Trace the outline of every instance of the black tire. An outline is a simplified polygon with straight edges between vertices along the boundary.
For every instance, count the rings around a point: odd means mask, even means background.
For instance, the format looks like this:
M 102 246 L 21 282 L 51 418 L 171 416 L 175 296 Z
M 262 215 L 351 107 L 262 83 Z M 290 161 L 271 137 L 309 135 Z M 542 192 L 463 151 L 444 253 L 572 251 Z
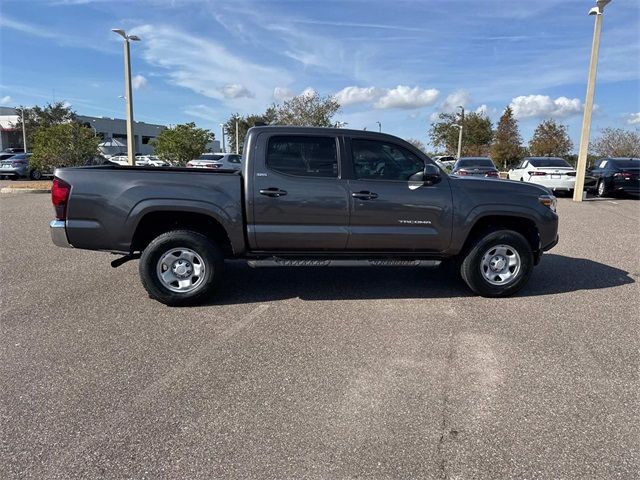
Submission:
M 157 236 L 144 250 L 139 261 L 139 272 L 142 283 L 150 297 L 168 306 L 184 306 L 198 303 L 211 295 L 215 290 L 217 281 L 221 276 L 224 263 L 223 256 L 219 248 L 208 238 L 200 233 L 188 230 L 173 230 Z M 158 273 L 159 263 L 162 257 L 173 250 L 182 248 L 190 249 L 200 257 L 204 266 L 204 274 L 198 278 L 196 287 L 186 292 L 178 292 L 170 290 L 161 279 Z
M 606 182 L 604 178 L 602 178 L 598 181 L 596 189 L 596 193 L 598 197 L 605 197 L 609 196 L 609 190 L 607 187 Z
M 31 170 L 29 174 L 30 179 L 36 181 L 42 179 L 42 172 L 38 170 Z
M 478 238 L 464 257 L 460 270 L 462 278 L 473 292 L 484 297 L 504 297 L 512 295 L 521 289 L 527 282 L 532 272 L 534 265 L 534 259 L 532 249 L 528 241 L 520 233 L 510 230 L 496 230 L 487 232 Z M 493 248 L 504 245 L 508 246 L 516 252 L 519 257 L 519 268 L 512 273 L 513 277 L 509 282 L 502 285 L 497 285 L 490 283 L 482 272 L 483 264 L 483 256 Z

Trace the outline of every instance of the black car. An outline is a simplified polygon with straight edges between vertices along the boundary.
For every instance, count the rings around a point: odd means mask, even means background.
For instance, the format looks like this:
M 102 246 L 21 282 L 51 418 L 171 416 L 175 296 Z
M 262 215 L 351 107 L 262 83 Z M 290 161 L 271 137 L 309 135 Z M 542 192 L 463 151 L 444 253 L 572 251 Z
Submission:
M 499 178 L 499 172 L 492 160 L 488 157 L 461 157 L 455 164 L 452 171 L 452 175 L 463 176 L 478 176 L 490 178 Z
M 600 197 L 621 193 L 631 194 L 636 196 L 640 195 L 640 159 L 636 158 L 605 158 L 596 162 L 594 166 L 588 170 L 591 183 Z

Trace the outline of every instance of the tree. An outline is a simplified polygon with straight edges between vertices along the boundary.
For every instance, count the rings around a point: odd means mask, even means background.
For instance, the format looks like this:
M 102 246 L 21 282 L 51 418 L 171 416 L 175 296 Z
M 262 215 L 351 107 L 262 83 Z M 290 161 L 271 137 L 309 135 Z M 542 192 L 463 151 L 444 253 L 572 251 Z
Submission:
M 426 154 L 426 148 L 424 144 L 424 143 L 417 139 L 413 138 L 409 138 L 405 140 L 419 150 Z
M 569 154 L 573 148 L 573 144 L 568 134 L 566 125 L 556 123 L 554 120 L 550 119 L 542 122 L 537 126 L 529 143 L 529 147 L 531 155 L 536 156 L 552 156 L 561 157 Z
M 52 104 L 48 103 L 45 107 L 36 106 L 29 108 L 21 106 L 17 109 L 21 111 L 24 110 L 24 122 L 26 127 L 27 139 L 28 144 L 32 145 L 34 141 L 36 131 L 42 127 L 67 123 L 75 120 L 76 116 L 75 112 L 70 109 L 72 108 L 63 102 L 57 102 Z M 22 115 L 18 115 L 18 121 L 13 125 L 18 131 L 22 131 Z
M 592 142 L 589 149 L 592 154 L 598 157 L 640 157 L 640 133 L 637 131 L 631 131 L 618 128 L 604 128 L 601 132 L 600 136 Z
M 98 146 L 100 139 L 94 136 L 94 131 L 76 122 L 40 126 L 33 134 L 33 155 L 29 161 L 31 170 L 47 170 L 61 166 L 75 166 L 82 165 L 92 156 L 98 154 Z
M 238 137 L 239 149 L 241 153 L 247 131 L 257 123 L 279 125 L 329 127 L 334 124 L 333 118 L 340 109 L 340 105 L 332 96 L 321 97 L 316 91 L 304 93 L 280 104 L 271 104 L 263 114 L 254 114 L 243 116 L 236 113 L 229 118 L 225 124 L 226 137 L 228 141 L 229 149 L 235 151 L 236 131 L 236 121 L 238 124 Z
M 227 144 L 227 149 L 231 151 L 235 152 L 236 132 L 236 123 L 238 126 L 238 153 L 243 153 L 243 148 L 244 140 L 249 129 L 257 124 L 263 123 L 268 124 L 273 121 L 273 112 L 268 109 L 263 115 L 255 115 L 255 114 L 243 116 L 236 113 L 231 116 L 224 125 L 224 129 L 226 134 Z
M 163 129 L 160 133 L 153 141 L 156 155 L 163 159 L 177 162 L 181 165 L 185 165 L 188 161 L 197 157 L 205 151 L 206 145 L 214 139 L 214 134 L 210 131 L 205 129 L 197 128 L 194 122 L 183 124 L 179 124 L 172 128 Z
M 281 125 L 328 127 L 334 125 L 333 118 L 341 108 L 339 103 L 333 96 L 321 97 L 317 92 L 313 91 L 304 93 L 280 104 L 272 105 L 275 123 Z
M 497 165 L 501 165 L 506 170 L 515 164 L 521 158 L 522 150 L 522 140 L 519 131 L 517 121 L 510 106 L 507 106 L 499 121 L 495 134 L 494 142 L 491 149 L 491 154 L 492 158 Z
M 431 142 L 435 147 L 444 149 L 450 154 L 457 152 L 458 142 L 458 129 L 452 125 L 462 123 L 463 129 L 462 156 L 488 155 L 493 137 L 493 130 L 491 121 L 485 114 L 481 113 L 471 112 L 465 116 L 463 121 L 456 114 L 450 113 L 440 113 L 438 117 L 439 121 L 431 124 L 431 128 L 429 134 Z

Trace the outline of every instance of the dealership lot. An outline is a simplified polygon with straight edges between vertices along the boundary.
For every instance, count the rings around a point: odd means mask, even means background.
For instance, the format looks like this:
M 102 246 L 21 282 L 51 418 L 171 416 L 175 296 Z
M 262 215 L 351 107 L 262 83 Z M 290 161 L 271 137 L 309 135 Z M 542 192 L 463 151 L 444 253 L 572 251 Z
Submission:
M 471 296 L 463 283 L 441 269 L 251 269 L 239 262 L 228 265 L 226 283 L 208 306 L 171 309 L 149 299 L 138 281 L 136 261 L 112 270 L 110 254 L 59 249 L 50 243 L 47 225 L 53 214 L 48 195 L 0 194 L 1 283 L 0 406 L 1 417 L 0 478 L 548 478 L 636 478 L 640 468 L 638 320 L 640 316 L 640 201 L 617 199 L 592 199 L 580 205 L 560 198 L 560 244 L 543 257 L 528 286 L 514 298 L 494 300 Z

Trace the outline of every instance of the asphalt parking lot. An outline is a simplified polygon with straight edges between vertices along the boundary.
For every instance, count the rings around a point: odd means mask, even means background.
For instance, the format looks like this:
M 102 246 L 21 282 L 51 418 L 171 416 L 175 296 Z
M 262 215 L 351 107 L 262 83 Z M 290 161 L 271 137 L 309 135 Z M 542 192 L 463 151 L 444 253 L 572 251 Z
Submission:
M 47 227 L 53 213 L 48 195 L 0 194 L 1 289 L 0 400 L 0 478 L 58 479 L 87 478 L 278 478 L 555 478 L 637 478 L 640 470 L 639 374 L 640 264 L 640 201 L 595 199 L 579 204 L 560 198 L 560 244 L 543 257 L 527 288 L 513 298 L 494 300 L 472 296 L 463 284 L 440 269 L 251 269 L 239 262 L 228 265 L 226 284 L 207 306 L 171 309 L 149 299 L 138 281 L 136 261 L 112 270 L 110 254 L 54 248 Z

